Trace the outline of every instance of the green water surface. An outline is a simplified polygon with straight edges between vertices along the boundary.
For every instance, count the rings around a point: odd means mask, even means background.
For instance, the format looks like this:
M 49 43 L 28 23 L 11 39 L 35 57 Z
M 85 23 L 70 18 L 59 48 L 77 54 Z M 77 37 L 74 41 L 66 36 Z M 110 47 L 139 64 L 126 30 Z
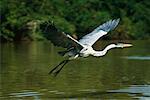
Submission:
M 61 61 L 65 58 L 58 55 L 57 52 L 63 50 L 63 48 L 53 46 L 53 45 L 48 42 L 43 41 L 37 42 L 8 43 L 1 43 L 1 61 L 0 78 L 1 76 L 0 83 L 0 99 L 3 100 L 52 100 L 72 98 L 83 99 L 126 99 L 139 98 L 137 99 L 146 98 L 150 98 L 150 41 L 140 40 L 142 41 L 128 41 L 133 44 L 133 48 L 119 49 L 114 49 L 109 51 L 105 56 L 96 58 L 97 57 L 91 57 L 78 59 L 71 62 L 67 64 L 57 77 L 53 77 L 47 73 Z M 109 42 L 103 41 L 105 43 L 100 43 L 96 44 L 97 49 L 104 46 Z M 123 89 L 126 89 L 125 93 Z

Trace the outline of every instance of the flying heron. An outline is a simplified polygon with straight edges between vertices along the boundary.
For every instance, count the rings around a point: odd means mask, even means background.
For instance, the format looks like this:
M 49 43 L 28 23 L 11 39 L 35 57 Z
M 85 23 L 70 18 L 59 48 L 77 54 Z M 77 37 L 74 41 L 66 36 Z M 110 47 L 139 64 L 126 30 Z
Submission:
M 90 33 L 84 36 L 80 39 L 78 40 L 74 38 L 68 34 L 65 33 L 57 29 L 56 26 L 52 23 L 46 24 L 48 23 L 41 24 L 40 28 L 42 29 L 45 37 L 49 40 L 56 46 L 60 46 L 66 48 L 66 50 L 64 51 L 58 52 L 59 54 L 63 56 L 67 56 L 67 59 L 66 59 L 61 62 L 50 71 L 49 73 L 54 75 L 55 76 L 57 75 L 68 62 L 75 59 L 79 57 L 87 57 L 91 55 L 92 56 L 100 57 L 105 55 L 106 54 L 108 50 L 115 48 L 121 48 L 133 46 L 130 44 L 119 43 L 115 44 L 111 44 L 107 46 L 106 47 L 106 48 L 101 51 L 97 51 L 92 48 L 93 44 L 101 37 L 105 35 L 110 31 L 114 29 L 118 24 L 120 20 L 121 19 L 113 19 L 115 20 L 110 20 L 99 26 Z

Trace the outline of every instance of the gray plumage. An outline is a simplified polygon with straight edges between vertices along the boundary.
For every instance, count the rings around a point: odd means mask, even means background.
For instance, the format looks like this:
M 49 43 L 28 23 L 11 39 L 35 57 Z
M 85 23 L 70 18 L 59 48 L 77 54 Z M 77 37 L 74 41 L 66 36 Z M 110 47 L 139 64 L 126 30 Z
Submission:
M 108 21 L 105 23 L 101 25 L 97 28 L 97 31 L 102 30 L 106 32 L 110 32 L 109 31 L 114 29 L 118 24 L 120 20 L 121 19 L 115 19 L 117 20 L 112 20 Z
M 118 24 L 120 20 L 121 19 L 115 19 L 117 20 L 112 20 L 108 21 L 105 23 L 96 28 L 95 30 L 81 38 L 79 41 L 81 43 L 85 45 L 87 45 L 91 46 L 101 37 L 107 34 L 109 31 L 114 29 Z

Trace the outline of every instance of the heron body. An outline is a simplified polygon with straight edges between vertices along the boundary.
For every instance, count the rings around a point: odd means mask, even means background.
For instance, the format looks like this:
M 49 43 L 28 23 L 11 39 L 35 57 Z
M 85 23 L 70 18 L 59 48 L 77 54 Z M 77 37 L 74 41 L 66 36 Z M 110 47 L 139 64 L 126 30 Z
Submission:
M 93 55 L 94 53 L 94 51 L 92 47 L 90 46 L 88 46 L 84 48 L 80 51 L 80 56 L 83 57 L 88 57 L 89 55 Z
M 118 24 L 120 20 L 121 19 L 114 19 L 116 20 L 111 20 L 106 22 L 103 24 L 99 26 L 94 30 L 90 33 L 82 37 L 81 39 L 77 40 L 72 37 L 69 35 L 64 33 L 59 30 L 52 24 L 43 24 L 41 27 L 43 31 L 44 29 L 43 33 L 44 33 L 46 38 L 51 41 L 54 45 L 59 46 L 63 46 L 61 47 L 67 48 L 67 50 L 59 52 L 58 53 L 63 56 L 68 56 L 68 59 L 65 60 L 61 62 L 54 68 L 49 72 L 53 74 L 56 76 L 64 66 L 66 64 L 70 61 L 79 57 L 86 57 L 91 56 L 100 57 L 105 55 L 108 51 L 109 50 L 115 48 L 121 48 L 133 46 L 131 44 L 127 44 L 121 43 L 114 44 L 114 43 L 107 46 L 102 50 L 100 51 L 95 51 L 92 46 L 93 46 L 96 41 L 101 37 L 105 35 L 110 31 L 114 29 Z M 61 65 L 63 66 L 60 66 Z

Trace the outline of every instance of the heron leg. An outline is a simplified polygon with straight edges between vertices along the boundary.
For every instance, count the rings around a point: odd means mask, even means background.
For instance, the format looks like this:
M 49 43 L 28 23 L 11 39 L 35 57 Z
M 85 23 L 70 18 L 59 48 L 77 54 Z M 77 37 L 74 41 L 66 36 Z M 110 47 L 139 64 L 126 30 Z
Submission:
M 53 76 L 57 76 L 59 73 L 63 68 L 69 61 L 70 60 L 66 60 L 60 68 L 60 70 L 59 68 L 56 72 L 52 73 L 55 75 Z
M 50 71 L 49 74 L 53 73 L 59 66 L 65 62 L 65 60 L 61 62 Z
M 48 73 L 50 74 L 54 74 L 54 76 L 58 76 L 57 75 L 61 70 L 64 66 L 65 65 L 69 62 L 69 60 L 65 60 L 61 62 Z M 60 68 L 59 67 L 61 64 L 62 66 Z M 63 64 L 64 65 L 62 65 L 62 64 Z

